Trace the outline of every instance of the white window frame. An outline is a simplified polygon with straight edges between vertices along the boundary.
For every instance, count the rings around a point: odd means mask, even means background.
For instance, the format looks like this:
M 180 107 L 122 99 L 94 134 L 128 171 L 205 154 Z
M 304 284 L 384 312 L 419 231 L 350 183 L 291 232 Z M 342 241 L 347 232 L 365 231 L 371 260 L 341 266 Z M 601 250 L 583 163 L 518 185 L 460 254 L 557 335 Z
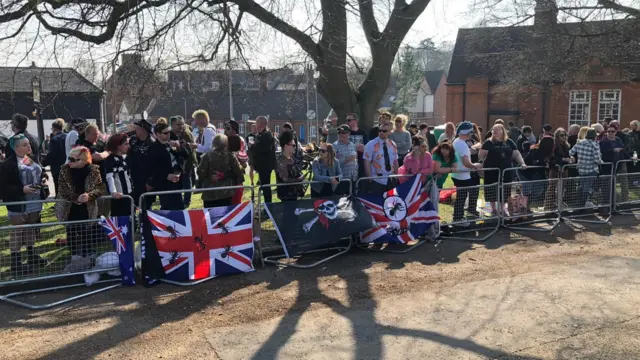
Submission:
M 217 81 L 212 81 L 212 90 L 214 91 L 218 91 L 220 88 L 220 83 Z
M 568 125 L 577 124 L 581 126 L 590 126 L 591 105 L 592 93 L 590 90 L 571 90 L 569 97 L 568 120 Z M 574 112 L 576 112 L 578 108 L 582 108 L 582 118 L 578 120 L 577 115 L 572 115 L 572 107 L 574 107 Z
M 316 138 L 317 134 L 316 127 L 315 125 L 311 125 L 309 131 L 309 135 L 310 139 L 311 137 Z
M 274 130 L 275 134 L 279 134 L 280 132 L 280 125 L 274 125 Z
M 249 119 L 249 114 L 245 113 L 246 114 L 242 114 L 242 120 L 244 121 L 248 121 Z
M 220 129 L 224 130 L 225 124 L 222 122 L 218 122 L 217 129 L 220 130 Z
M 240 123 L 239 126 L 239 130 L 241 135 L 242 133 L 244 136 L 245 132 L 245 125 L 244 123 Z
M 621 108 L 621 89 L 603 89 L 599 90 L 598 105 L 598 122 L 602 123 L 606 117 L 610 117 L 614 120 L 620 120 Z M 607 106 L 610 105 L 612 109 L 614 104 L 618 104 L 617 113 L 612 113 L 610 108 L 607 112 Z M 613 99 L 609 98 L 610 99 L 604 98 L 608 95 L 613 95 Z M 601 114 L 601 109 L 604 105 L 605 111 Z

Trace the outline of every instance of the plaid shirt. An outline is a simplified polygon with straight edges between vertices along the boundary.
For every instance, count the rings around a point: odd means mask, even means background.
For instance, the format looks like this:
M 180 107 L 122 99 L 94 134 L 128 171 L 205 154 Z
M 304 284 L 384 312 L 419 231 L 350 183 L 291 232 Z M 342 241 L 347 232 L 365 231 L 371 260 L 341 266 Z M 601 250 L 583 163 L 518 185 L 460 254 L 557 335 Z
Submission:
M 336 157 L 339 161 L 342 172 L 345 179 L 349 179 L 353 181 L 357 180 L 359 167 L 358 169 L 357 153 L 356 148 L 354 144 L 350 142 L 346 144 L 340 143 L 340 141 L 336 141 L 333 145 L 336 153 Z M 353 156 L 356 156 L 356 159 L 348 162 L 346 162 L 346 159 Z
M 577 167 L 580 175 L 585 175 L 591 173 L 597 173 L 599 169 L 599 166 L 602 162 L 599 144 L 593 140 L 584 140 L 578 142 L 570 151 L 570 155 L 573 156 L 577 154 Z

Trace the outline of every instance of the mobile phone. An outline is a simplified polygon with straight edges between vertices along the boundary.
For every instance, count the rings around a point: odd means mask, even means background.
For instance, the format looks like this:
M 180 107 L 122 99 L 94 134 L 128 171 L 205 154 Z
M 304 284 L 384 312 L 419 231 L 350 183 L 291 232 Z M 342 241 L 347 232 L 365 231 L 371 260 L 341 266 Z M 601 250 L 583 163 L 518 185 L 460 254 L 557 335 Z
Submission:
M 33 188 L 36 189 L 41 189 L 41 186 L 36 184 L 29 186 Z

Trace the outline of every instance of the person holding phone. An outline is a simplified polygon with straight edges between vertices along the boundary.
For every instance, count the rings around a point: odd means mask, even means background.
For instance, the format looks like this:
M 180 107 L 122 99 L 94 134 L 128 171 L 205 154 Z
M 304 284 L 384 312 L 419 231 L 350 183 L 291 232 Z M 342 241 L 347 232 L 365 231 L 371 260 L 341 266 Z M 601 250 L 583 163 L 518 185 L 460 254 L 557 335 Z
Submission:
M 168 124 L 164 123 L 155 124 L 154 131 L 158 140 L 149 147 L 149 160 L 153 165 L 150 178 L 147 181 L 147 186 L 153 191 L 182 190 L 181 176 L 190 176 L 185 174 L 181 164 L 184 164 L 184 160 L 190 155 L 186 148 L 182 147 L 179 141 L 170 141 L 170 135 L 171 131 Z M 161 210 L 185 210 L 185 205 L 181 194 L 177 192 L 172 194 L 160 195 Z
M 30 157 L 32 151 L 29 139 L 23 134 L 17 134 L 8 141 L 13 155 L 0 164 L 0 197 L 5 203 L 27 201 L 41 200 L 41 186 L 43 179 L 42 167 Z M 39 234 L 39 230 L 35 228 L 17 229 L 10 232 L 9 239 L 9 244 L 11 255 L 10 272 L 15 276 L 21 276 L 34 268 L 46 265 L 47 261 L 36 254 L 34 246 Z M 27 204 L 7 205 L 9 220 L 12 226 L 38 223 L 43 205 L 41 202 L 31 202 Z M 27 258 L 23 259 L 21 249 L 25 245 Z
M 319 155 L 312 163 L 313 181 L 320 182 L 320 183 L 311 183 L 311 197 L 315 198 L 332 196 L 342 177 L 342 173 L 339 162 L 336 158 L 336 154 L 333 145 L 326 143 L 322 143 L 319 148 Z

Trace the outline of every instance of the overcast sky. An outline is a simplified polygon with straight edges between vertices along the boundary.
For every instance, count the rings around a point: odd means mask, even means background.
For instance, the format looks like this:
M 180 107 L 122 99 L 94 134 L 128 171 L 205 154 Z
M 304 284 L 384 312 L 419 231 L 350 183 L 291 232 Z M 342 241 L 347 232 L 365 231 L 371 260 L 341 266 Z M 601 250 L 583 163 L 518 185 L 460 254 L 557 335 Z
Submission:
M 61 66 L 76 67 L 79 60 L 87 63 L 91 62 L 106 63 L 109 54 L 113 53 L 113 45 L 94 48 L 90 51 L 84 46 L 61 41 L 49 36 L 35 43 L 29 41 L 38 30 L 37 22 L 33 21 L 26 29 L 22 36 L 12 41 L 7 41 L 0 43 L 0 50 L 5 55 L 0 62 L 2 66 L 29 66 L 33 60 L 39 66 Z M 432 0 L 427 9 L 416 22 L 413 28 L 405 39 L 405 44 L 416 45 L 422 40 L 428 37 L 434 38 L 435 42 L 446 41 L 455 42 L 457 29 L 461 27 L 471 27 L 473 20 L 466 13 L 468 7 L 472 0 Z M 300 52 L 300 48 L 292 41 L 281 36 L 266 35 L 270 39 L 259 39 L 258 46 L 247 56 L 252 66 L 275 67 L 276 60 L 286 58 L 292 53 Z M 368 57 L 369 53 L 368 45 L 364 39 L 361 26 L 355 18 L 351 20 L 348 27 L 350 53 L 359 57 Z M 296 7 L 291 16 L 297 20 L 293 23 L 302 29 L 305 21 L 297 21 L 306 17 L 304 7 Z M 177 43 L 188 44 L 195 36 L 186 35 Z M 382 18 L 379 22 L 380 29 L 384 27 Z M 40 29 L 41 33 L 45 33 L 45 29 Z

